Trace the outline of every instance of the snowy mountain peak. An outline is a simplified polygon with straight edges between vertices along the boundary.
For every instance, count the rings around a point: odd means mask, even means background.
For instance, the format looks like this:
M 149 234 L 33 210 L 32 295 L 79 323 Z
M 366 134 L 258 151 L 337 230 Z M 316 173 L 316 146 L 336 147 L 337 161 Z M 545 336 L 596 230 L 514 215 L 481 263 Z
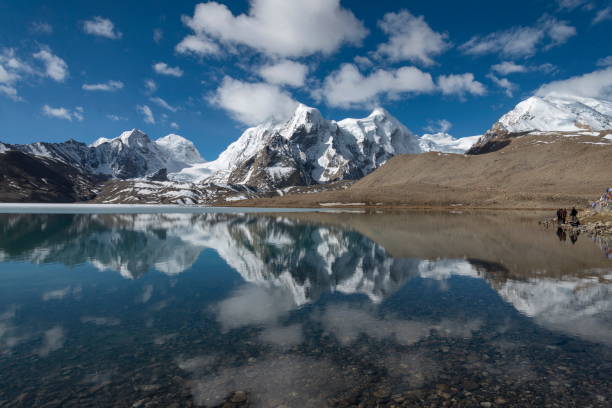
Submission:
M 90 147 L 97 147 L 103 144 L 111 141 L 111 139 L 110 139 L 102 137 L 99 138 L 91 144 L 90 143 Z
M 379 167 L 395 154 L 421 153 L 417 137 L 386 111 L 377 108 L 374 114 L 362 119 L 345 119 L 338 122 L 324 119 L 318 109 L 299 104 L 287 123 L 272 125 L 267 124 L 248 129 L 214 161 L 193 167 L 168 176 L 172 180 L 249 186 L 265 191 L 300 185 L 309 185 L 363 177 Z
M 173 159 L 183 163 L 190 164 L 202 163 L 204 160 L 194 144 L 189 140 L 177 134 L 170 134 L 155 141 L 155 144 L 169 155 L 173 157 Z
M 543 97 L 533 96 L 517 104 L 515 108 L 500 118 L 498 122 L 499 126 L 508 133 L 518 133 L 534 131 L 565 131 L 569 132 L 586 130 L 597 131 L 612 129 L 612 102 L 590 98 L 556 94 L 551 94 Z
M 378 107 L 374 109 L 373 110 L 368 117 L 371 118 L 379 118 L 383 119 L 387 117 L 391 116 L 388 111 L 381 107 Z
M 532 132 L 599 132 L 612 129 L 612 102 L 606 100 L 582 97 L 564 94 L 551 93 L 543 96 L 533 96 L 519 103 L 510 111 L 501 117 L 481 138 L 468 153 L 481 153 L 489 151 L 494 145 L 493 141 L 499 141 Z
M 120 140 L 124 144 L 128 146 L 136 145 L 140 145 L 151 142 L 148 136 L 143 132 L 138 129 L 134 128 L 134 129 L 127 131 L 123 132 L 118 138 L 113 140 Z
M 292 116 L 282 127 L 281 134 L 286 137 L 298 130 L 300 128 L 304 128 L 306 132 L 310 132 L 314 129 L 329 125 L 323 117 L 318 109 L 304 105 L 300 103 L 295 110 Z

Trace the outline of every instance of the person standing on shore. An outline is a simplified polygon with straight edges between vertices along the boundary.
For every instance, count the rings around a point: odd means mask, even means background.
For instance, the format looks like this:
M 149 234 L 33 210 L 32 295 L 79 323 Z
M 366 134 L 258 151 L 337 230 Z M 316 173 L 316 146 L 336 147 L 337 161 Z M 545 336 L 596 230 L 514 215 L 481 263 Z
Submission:
M 580 224 L 578 219 L 577 216 L 578 212 L 576 208 L 574 207 L 573 207 L 570 213 L 571 219 L 571 223 L 573 226 L 577 226 Z
M 564 208 L 560 211 L 562 211 L 562 215 L 561 220 L 562 218 L 562 223 L 565 224 L 567 219 L 567 209 Z

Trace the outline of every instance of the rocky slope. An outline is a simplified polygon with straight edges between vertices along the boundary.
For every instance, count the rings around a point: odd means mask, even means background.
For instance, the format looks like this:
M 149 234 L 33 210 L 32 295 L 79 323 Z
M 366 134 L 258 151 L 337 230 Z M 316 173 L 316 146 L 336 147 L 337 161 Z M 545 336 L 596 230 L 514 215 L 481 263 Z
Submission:
M 508 144 L 515 138 L 527 134 L 539 132 L 553 132 L 568 136 L 576 135 L 605 137 L 612 128 L 612 102 L 605 100 L 557 94 L 553 94 L 542 97 L 533 96 L 517 104 L 515 108 L 501 117 L 478 141 L 467 153 L 472 154 L 480 154 L 496 150 Z
M 45 157 L 36 156 L 16 151 L 9 151 L 0 152 L 0 196 L 4 202 L 70 202 L 91 200 L 98 194 L 100 182 L 104 181 L 104 176 L 96 176 L 85 173 L 63 162 Z

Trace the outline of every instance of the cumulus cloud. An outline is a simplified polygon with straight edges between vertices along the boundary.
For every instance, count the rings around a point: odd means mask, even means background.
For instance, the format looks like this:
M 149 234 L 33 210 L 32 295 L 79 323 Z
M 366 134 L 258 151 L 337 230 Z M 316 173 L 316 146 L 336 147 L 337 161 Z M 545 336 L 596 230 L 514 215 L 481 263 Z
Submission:
M 376 54 L 386 56 L 393 61 L 403 61 L 407 60 L 429 66 L 434 64 L 432 57 L 440 54 L 450 47 L 450 44 L 446 41 L 448 36 L 446 33 L 439 33 L 432 30 L 422 16 L 417 17 L 404 10 L 397 13 L 387 13 L 379 23 L 380 28 L 389 36 L 389 42 L 379 45 Z
M 155 124 L 156 123 L 155 118 L 152 111 L 149 106 L 145 105 L 138 105 L 136 108 L 138 112 L 140 112 L 143 116 L 143 120 L 147 123 L 151 124 Z
M 507 78 L 500 78 L 495 75 L 491 73 L 486 76 L 491 80 L 491 81 L 504 90 L 507 96 L 512 97 L 513 95 L 514 90 L 516 89 L 516 85 L 508 80 Z
M 74 119 L 78 121 L 84 121 L 83 108 L 81 107 L 77 107 L 73 110 L 62 107 L 55 108 L 45 104 L 42 108 L 42 112 L 44 115 L 49 117 L 71 121 Z
M 486 89 L 484 85 L 474 79 L 474 75 L 471 73 L 467 73 L 463 74 L 442 75 L 438 77 L 438 86 L 441 92 L 445 95 L 457 95 L 462 98 L 467 94 L 478 95 L 483 95 L 486 93 Z
M 171 122 L 170 125 L 170 127 L 174 129 L 178 129 L 180 128 L 179 124 L 175 122 Z
M 284 60 L 273 64 L 262 66 L 259 70 L 259 75 L 268 82 L 274 84 L 280 85 L 303 86 L 308 72 L 308 67 L 304 64 L 303 64 L 288 60 Z
M 609 6 L 597 12 L 592 22 L 593 24 L 597 24 L 602 22 L 608 20 L 612 19 L 612 6 Z
M 541 96 L 545 96 L 552 93 L 567 94 L 588 97 L 608 99 L 612 99 L 612 67 L 599 70 L 563 80 L 554 81 L 547 84 L 543 85 L 536 91 L 536 95 Z
M 251 83 L 239 81 L 229 77 L 225 77 L 221 85 L 216 91 L 210 101 L 215 105 L 228 111 L 234 119 L 248 125 L 255 125 L 269 121 L 280 121 L 290 117 L 298 104 L 289 94 L 278 87 L 279 86 L 263 83 Z
M 116 91 L 122 89 L 125 85 L 120 81 L 110 80 L 104 83 L 92 84 L 83 84 L 82 89 L 88 91 L 100 91 L 111 92 Z
M 53 54 L 49 47 L 44 47 L 38 52 L 32 55 L 33 57 L 43 62 L 45 66 L 45 72 L 47 76 L 58 82 L 63 82 L 67 78 L 68 74 L 68 66 L 64 60 L 57 56 Z
M 99 36 L 111 39 L 119 39 L 122 37 L 122 33 L 116 29 L 112 21 L 108 19 L 99 16 L 95 16 L 92 20 L 88 20 L 83 22 L 83 29 L 85 33 L 92 35 Z
M 152 102 L 163 108 L 172 112 L 177 112 L 178 108 L 171 105 L 163 99 L 159 97 L 151 97 L 150 100 Z
M 348 10 L 341 7 L 340 0 L 293 0 L 289 2 L 285 0 L 250 0 L 250 8 L 247 14 L 233 15 L 227 6 L 213 1 L 196 5 L 193 17 L 183 16 L 183 23 L 194 31 L 195 35 L 187 37 L 177 46 L 177 50 L 196 52 L 214 49 L 210 44 L 212 39 L 225 43 L 247 46 L 267 54 L 290 57 L 305 56 L 320 52 L 329 55 L 345 43 L 357 44 L 366 36 L 367 31 L 359 20 Z
M 180 77 L 183 75 L 183 70 L 179 67 L 172 67 L 163 62 L 158 62 L 153 65 L 153 68 L 155 72 L 161 75 Z
M 469 55 L 481 55 L 494 53 L 498 53 L 507 57 L 528 57 L 532 56 L 541 48 L 545 50 L 563 44 L 570 38 L 576 34 L 576 29 L 565 21 L 561 21 L 551 17 L 545 16 L 540 18 L 535 26 L 531 27 L 520 26 L 491 33 L 485 36 L 474 36 L 467 42 L 460 46 L 461 51 Z
M 490 68 L 499 74 L 504 75 L 515 73 L 520 73 L 527 72 L 527 67 L 523 65 L 516 64 L 515 62 L 509 61 L 504 61 L 500 63 L 494 65 Z
M 200 56 L 209 55 L 216 55 L 220 53 L 220 49 L 218 45 L 206 37 L 202 35 L 189 35 L 184 38 L 181 42 L 177 44 L 175 48 L 176 52 L 183 54 L 192 54 Z
M 382 97 L 395 98 L 402 94 L 414 94 L 431 92 L 436 89 L 430 74 L 424 72 L 414 67 L 402 67 L 395 70 L 389 70 L 379 69 L 366 76 L 362 74 L 354 64 L 343 64 L 339 70 L 330 74 L 324 81 L 323 87 L 315 92 L 315 98 L 324 99 L 328 105 L 345 108 L 371 105 L 375 103 Z
M 33 74 L 34 70 L 32 67 L 18 58 L 14 49 L 3 49 L 0 55 L 0 92 L 12 99 L 17 100 L 21 99 L 18 95 L 16 84 L 25 75 Z

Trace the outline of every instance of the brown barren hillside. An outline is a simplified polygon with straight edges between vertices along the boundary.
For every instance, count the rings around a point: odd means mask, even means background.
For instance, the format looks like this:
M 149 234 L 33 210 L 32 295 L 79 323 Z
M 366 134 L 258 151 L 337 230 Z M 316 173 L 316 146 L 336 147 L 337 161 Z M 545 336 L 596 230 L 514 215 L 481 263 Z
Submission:
M 235 204 L 242 205 L 297 207 L 374 206 L 439 207 L 460 206 L 502 208 L 550 208 L 575 205 L 586 206 L 590 200 L 596 199 L 604 189 L 612 185 L 612 141 L 599 137 L 578 136 L 572 137 L 551 133 L 529 135 L 517 138 L 501 150 L 482 155 L 465 155 L 434 153 L 396 156 L 376 171 L 360 180 L 346 191 L 296 195 L 243 201 Z

